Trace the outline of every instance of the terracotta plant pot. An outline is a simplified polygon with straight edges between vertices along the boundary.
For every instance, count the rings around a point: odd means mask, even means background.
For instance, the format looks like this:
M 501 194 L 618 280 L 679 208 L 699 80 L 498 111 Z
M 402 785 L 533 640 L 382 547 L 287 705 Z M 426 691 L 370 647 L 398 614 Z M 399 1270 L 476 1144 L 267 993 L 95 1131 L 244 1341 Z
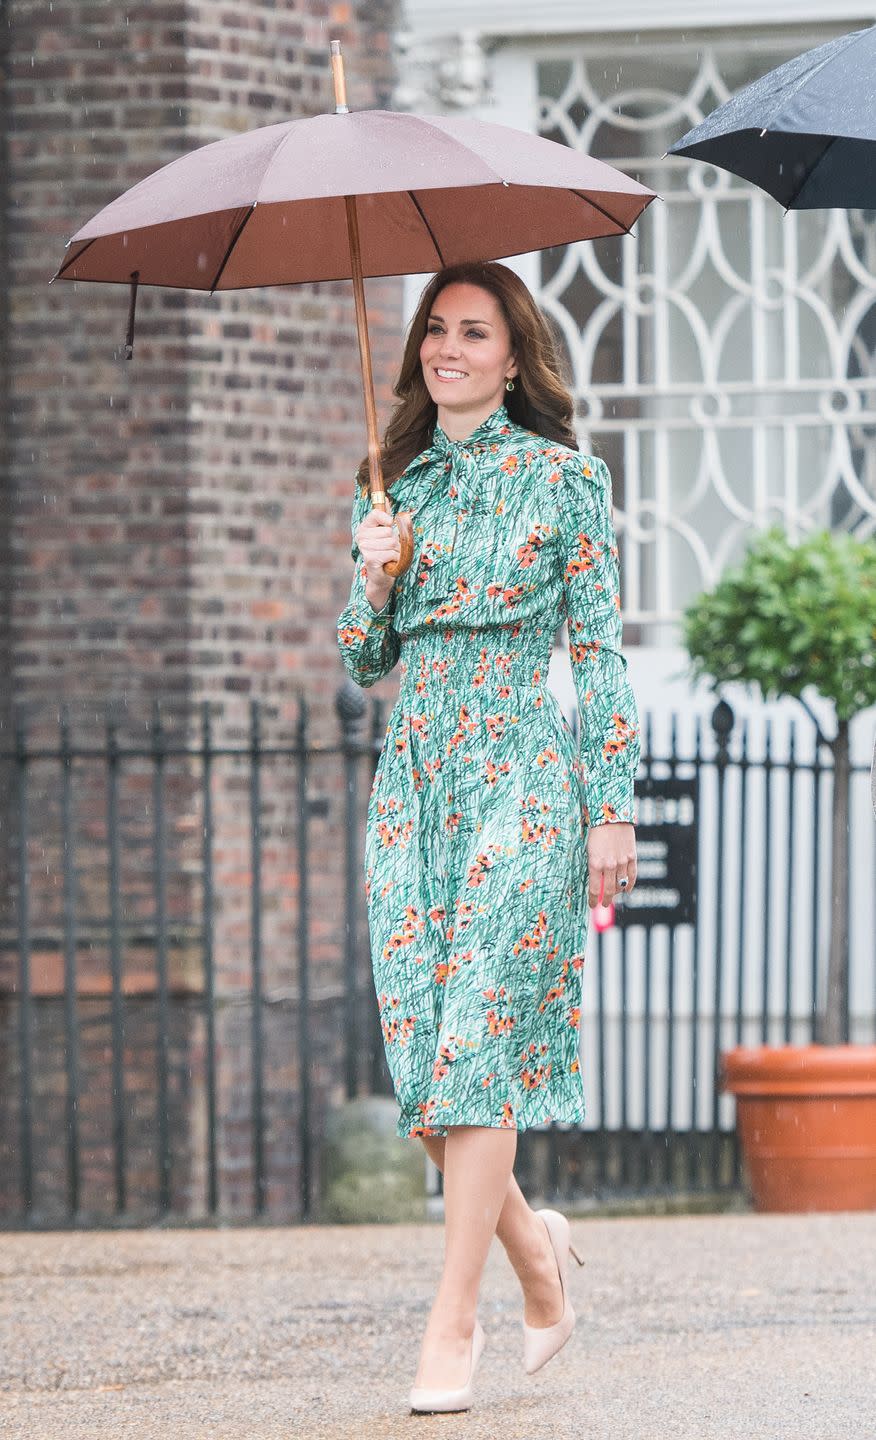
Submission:
M 735 1095 L 737 1103 L 737 1130 L 748 1169 L 756 1210 L 776 1212 L 876 1210 L 876 1045 L 812 1046 L 737 1048 L 722 1055 L 721 1087 Z

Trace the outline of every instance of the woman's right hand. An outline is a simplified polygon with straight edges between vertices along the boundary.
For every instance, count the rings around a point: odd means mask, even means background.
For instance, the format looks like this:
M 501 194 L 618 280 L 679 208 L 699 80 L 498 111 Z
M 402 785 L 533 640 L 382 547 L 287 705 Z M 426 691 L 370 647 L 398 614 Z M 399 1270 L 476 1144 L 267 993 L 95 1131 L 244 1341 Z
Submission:
M 394 586 L 395 577 L 386 573 L 382 566 L 400 558 L 400 542 L 393 515 L 375 506 L 366 516 L 357 528 L 354 538 L 366 567 L 366 596 L 375 610 L 382 609 Z

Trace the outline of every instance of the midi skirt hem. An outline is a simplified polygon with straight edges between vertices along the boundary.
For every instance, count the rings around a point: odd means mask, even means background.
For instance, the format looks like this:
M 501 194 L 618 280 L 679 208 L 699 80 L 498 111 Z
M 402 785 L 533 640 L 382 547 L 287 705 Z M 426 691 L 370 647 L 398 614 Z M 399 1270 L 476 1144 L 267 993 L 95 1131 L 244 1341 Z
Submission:
M 402 1138 L 418 1138 L 424 1136 L 445 1137 L 449 1127 L 462 1126 L 524 1130 L 551 1123 L 579 1126 L 584 1124 L 585 1105 L 582 1087 L 577 1093 L 567 1093 L 562 1097 L 553 1098 L 547 1093 L 539 1097 L 532 1095 L 515 1106 L 513 1100 L 507 1100 L 497 1109 L 494 1103 L 473 1110 L 469 1105 L 463 1115 L 451 1102 L 443 1111 L 440 1105 L 429 1103 L 401 1109 L 397 1124 L 397 1135 Z

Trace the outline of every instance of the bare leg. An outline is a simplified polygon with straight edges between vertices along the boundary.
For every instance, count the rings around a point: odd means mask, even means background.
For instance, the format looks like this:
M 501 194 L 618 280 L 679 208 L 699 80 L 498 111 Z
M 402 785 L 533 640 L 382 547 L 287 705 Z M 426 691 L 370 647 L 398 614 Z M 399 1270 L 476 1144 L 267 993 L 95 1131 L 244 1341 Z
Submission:
M 496 1226 L 496 1233 L 521 1283 L 524 1295 L 524 1320 L 533 1327 L 549 1326 L 557 1322 L 562 1315 L 562 1293 L 556 1261 L 544 1224 L 531 1210 L 512 1172 Z M 420 1137 L 428 1155 L 438 1169 L 444 1172 L 445 1146 L 444 1136 Z
M 445 1255 L 440 1283 L 425 1332 L 415 1386 L 453 1390 L 465 1384 L 469 1374 L 471 1347 L 482 1271 L 506 1194 L 516 1151 L 517 1129 L 464 1126 L 449 1127 L 444 1153 Z

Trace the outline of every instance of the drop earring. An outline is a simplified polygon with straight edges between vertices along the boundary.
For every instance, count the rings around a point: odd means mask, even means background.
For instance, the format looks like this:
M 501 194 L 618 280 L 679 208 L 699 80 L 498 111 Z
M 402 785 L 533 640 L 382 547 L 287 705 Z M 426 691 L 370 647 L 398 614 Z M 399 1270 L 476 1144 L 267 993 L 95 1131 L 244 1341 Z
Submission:
M 515 386 L 513 378 L 508 378 L 506 382 L 505 389 L 509 392 L 514 392 Z

